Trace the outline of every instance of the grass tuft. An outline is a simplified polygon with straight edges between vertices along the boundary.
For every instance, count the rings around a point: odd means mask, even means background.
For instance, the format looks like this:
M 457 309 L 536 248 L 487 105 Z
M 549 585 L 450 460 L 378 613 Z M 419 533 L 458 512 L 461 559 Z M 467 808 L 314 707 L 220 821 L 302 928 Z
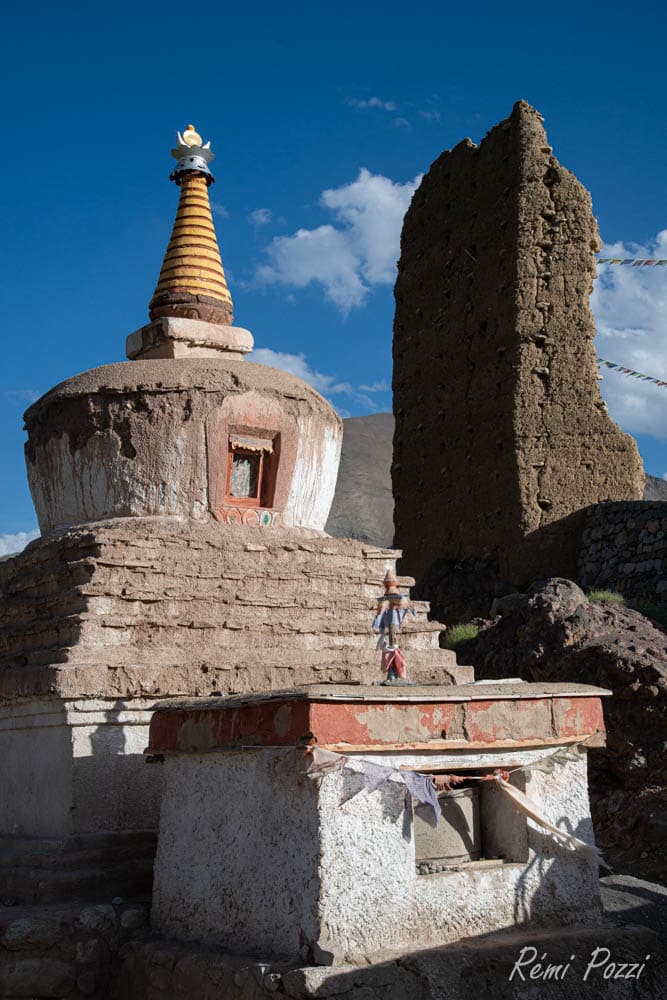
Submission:
M 607 601 L 616 603 L 624 606 L 626 602 L 624 596 L 620 593 L 609 590 L 600 589 L 602 590 L 592 590 L 587 593 L 587 596 L 590 601 L 597 602 Z
M 446 632 L 443 643 L 443 648 L 450 649 L 454 649 L 463 642 L 477 637 L 479 633 L 479 629 L 475 624 L 468 623 L 466 624 L 459 624 L 449 628 Z

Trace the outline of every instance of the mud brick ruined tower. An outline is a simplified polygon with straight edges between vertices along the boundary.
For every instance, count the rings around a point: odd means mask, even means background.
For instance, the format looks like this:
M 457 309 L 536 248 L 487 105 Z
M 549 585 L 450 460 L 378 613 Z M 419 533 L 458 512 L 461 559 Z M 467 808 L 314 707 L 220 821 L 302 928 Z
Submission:
M 414 196 L 402 231 L 394 332 L 394 452 L 395 542 L 404 550 L 404 569 L 420 579 L 435 559 L 483 558 L 494 561 L 503 575 L 518 584 L 549 575 L 576 574 L 576 545 L 582 508 L 604 500 L 641 499 L 645 480 L 635 442 L 611 421 L 599 393 L 592 315 L 588 304 L 600 242 L 588 192 L 554 157 L 537 110 L 520 100 L 507 120 L 494 127 L 477 147 L 468 138 L 436 159 Z
M 380 682 L 371 612 L 387 568 L 393 570 L 398 553 L 323 534 L 337 476 L 343 422 L 311 386 L 286 373 L 245 360 L 254 340 L 248 331 L 232 325 L 232 304 L 213 227 L 208 195 L 212 150 L 190 126 L 179 138 L 173 179 L 181 189 L 178 212 L 149 312 L 151 321 L 127 339 L 128 361 L 103 366 L 72 377 L 48 392 L 26 412 L 28 477 L 43 536 L 0 567 L 0 895 L 25 902 L 100 892 L 111 883 L 121 895 L 126 881 L 135 892 L 151 869 L 161 792 L 160 768 L 147 767 L 143 755 L 154 705 L 165 698 L 273 690 L 311 682 Z M 438 626 L 426 620 L 427 605 L 416 604 L 421 614 L 409 621 L 401 642 L 414 679 L 451 683 L 472 678 L 470 667 L 457 667 L 454 654 L 438 648 Z

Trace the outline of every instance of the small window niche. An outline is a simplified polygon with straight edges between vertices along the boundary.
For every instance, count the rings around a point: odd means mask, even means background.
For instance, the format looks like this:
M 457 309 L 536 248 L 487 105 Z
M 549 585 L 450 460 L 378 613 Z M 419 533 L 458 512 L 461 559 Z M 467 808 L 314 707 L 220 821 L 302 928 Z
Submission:
M 509 863 L 526 863 L 528 859 L 528 833 L 526 816 L 516 810 L 511 802 L 494 781 L 480 781 L 479 778 L 492 772 L 491 767 L 466 771 L 466 781 L 453 787 L 451 791 L 437 793 L 442 815 L 435 830 L 426 820 L 421 807 L 416 807 L 414 821 L 414 837 L 416 866 L 418 875 L 430 875 L 469 868 L 499 868 Z M 510 783 L 525 792 L 525 778 L 520 770 L 510 774 Z
M 230 434 L 228 451 L 226 497 L 228 503 L 236 507 L 272 507 L 275 487 L 275 478 L 278 447 L 276 438 L 263 437 L 244 434 Z

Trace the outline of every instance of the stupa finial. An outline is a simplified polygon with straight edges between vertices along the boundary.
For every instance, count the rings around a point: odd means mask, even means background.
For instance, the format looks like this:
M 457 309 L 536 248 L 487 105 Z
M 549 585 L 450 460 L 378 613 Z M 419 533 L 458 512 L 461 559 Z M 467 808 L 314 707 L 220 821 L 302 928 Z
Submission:
M 205 174 L 208 186 L 215 181 L 207 165 L 216 157 L 210 147 L 210 140 L 204 144 L 201 136 L 196 130 L 194 125 L 188 124 L 182 133 L 177 131 L 177 146 L 171 150 L 172 157 L 178 161 L 178 166 L 173 172 L 170 178 L 180 185 L 183 174 L 193 170 Z
M 178 162 L 170 177 L 181 189 L 176 218 L 155 291 L 149 307 L 151 320 L 161 317 L 182 317 L 231 326 L 233 322 L 233 308 L 231 296 L 227 285 L 215 233 L 207 188 L 215 181 L 208 166 L 214 158 L 209 142 L 203 143 L 202 137 L 191 123 L 181 132 L 177 132 L 177 144 L 170 153 Z

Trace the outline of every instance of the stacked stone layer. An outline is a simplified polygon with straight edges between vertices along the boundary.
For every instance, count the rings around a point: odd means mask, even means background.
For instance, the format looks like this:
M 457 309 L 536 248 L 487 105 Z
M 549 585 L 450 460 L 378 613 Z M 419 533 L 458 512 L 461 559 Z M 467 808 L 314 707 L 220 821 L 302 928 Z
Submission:
M 519 938 L 504 933 L 485 938 L 484 947 L 474 948 L 469 942 L 355 966 L 303 966 L 290 969 L 269 966 L 263 958 L 240 957 L 187 943 L 164 940 L 150 931 L 148 905 L 134 902 L 0 908 L 0 982 L 6 997 L 58 997 L 64 1000 L 147 1000 L 220 1000 L 272 1000 L 277 996 L 297 1000 L 352 1000 L 422 1000 L 429 996 L 445 996 L 450 1000 L 469 1000 L 472 983 L 503 982 L 508 987 L 495 994 L 501 1000 L 521 1000 L 526 994 L 525 983 L 511 975 L 522 947 L 537 949 L 540 955 L 547 949 L 550 964 L 564 968 L 576 956 L 569 978 L 555 983 L 548 996 L 564 1000 L 609 1000 L 620 993 L 602 977 L 602 967 L 583 980 L 588 961 L 596 948 L 608 948 L 616 963 L 646 964 L 641 979 L 644 997 L 659 997 L 664 989 L 665 939 L 647 926 L 589 928 L 578 926 L 555 930 L 532 929 Z M 624 885 L 620 894 L 629 917 L 631 900 L 643 901 L 646 891 L 640 882 L 633 897 Z M 611 901 L 614 887 L 611 883 L 607 891 Z
M 394 564 L 397 553 L 310 532 L 184 524 L 167 518 L 126 518 L 73 528 L 54 539 L 34 543 L 24 552 L 0 566 L 2 637 L 0 641 L 0 697 L 58 694 L 64 697 L 118 697 L 260 691 L 319 681 L 379 682 L 379 658 L 370 626 L 385 570 Z M 437 648 L 440 625 L 426 620 L 427 604 L 416 603 L 417 616 L 407 618 L 401 641 L 413 680 L 446 682 L 473 680 L 469 668 L 456 666 L 455 653 Z

